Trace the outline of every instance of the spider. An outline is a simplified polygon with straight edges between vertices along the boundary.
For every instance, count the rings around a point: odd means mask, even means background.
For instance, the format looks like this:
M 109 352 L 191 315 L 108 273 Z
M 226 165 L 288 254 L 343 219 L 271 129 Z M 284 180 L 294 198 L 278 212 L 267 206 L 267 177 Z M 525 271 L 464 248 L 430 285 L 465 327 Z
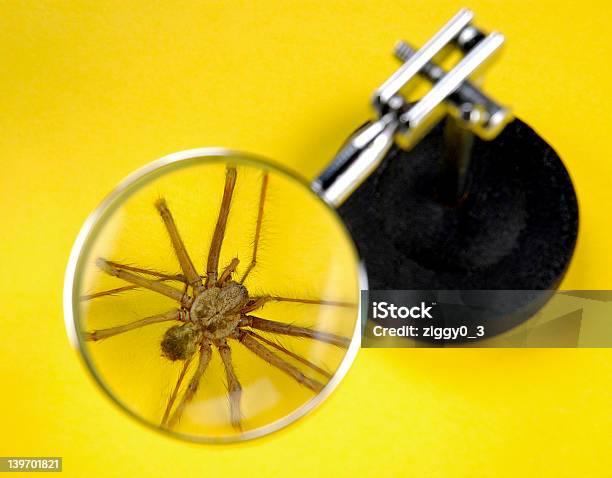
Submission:
M 244 284 L 256 264 L 269 177 L 266 171 L 262 178 L 251 261 L 238 281 L 235 277 L 239 259 L 235 257 L 219 274 L 219 260 L 237 176 L 236 168 L 229 165 L 226 169 L 224 189 L 219 213 L 208 254 L 205 275 L 200 275 L 187 251 L 166 200 L 162 197 L 155 202 L 155 206 L 165 226 L 182 273 L 170 274 L 98 258 L 95 263 L 103 272 L 127 282 L 126 286 L 82 296 L 81 300 L 89 300 L 138 288 L 144 288 L 175 300 L 179 305 L 172 310 L 119 326 L 86 332 L 85 339 L 94 342 L 159 322 L 178 322 L 166 330 L 160 343 L 162 356 L 171 361 L 182 361 L 183 365 L 167 402 L 160 424 L 162 428 L 170 430 L 176 427 L 186 407 L 194 398 L 204 374 L 212 358 L 213 348 L 217 350 L 224 367 L 227 382 L 230 423 L 235 430 L 242 431 L 242 416 L 240 408 L 242 388 L 233 366 L 231 341 L 237 342 L 265 361 L 288 375 L 298 383 L 318 394 L 325 385 L 304 373 L 283 357 L 289 357 L 330 380 L 332 375 L 315 364 L 278 343 L 263 337 L 259 332 L 308 338 L 347 348 L 350 341 L 348 337 L 266 319 L 251 314 L 271 301 L 280 301 L 346 307 L 356 307 L 351 303 L 335 301 L 303 299 L 267 295 L 252 297 Z M 194 358 L 197 357 L 197 367 L 179 400 L 179 391 Z M 171 281 L 182 284 L 181 289 L 171 286 Z

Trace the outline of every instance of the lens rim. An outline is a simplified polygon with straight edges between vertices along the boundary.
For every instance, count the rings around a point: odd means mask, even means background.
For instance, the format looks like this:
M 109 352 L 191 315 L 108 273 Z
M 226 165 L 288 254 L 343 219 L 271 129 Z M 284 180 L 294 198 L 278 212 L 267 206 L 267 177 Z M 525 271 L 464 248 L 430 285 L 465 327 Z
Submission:
M 83 272 L 82 258 L 86 255 L 98 230 L 121 203 L 128 196 L 142 185 L 163 174 L 170 168 L 187 167 L 192 163 L 210 161 L 248 164 L 276 172 L 294 179 L 316 196 L 337 219 L 352 249 L 358 268 L 358 285 L 362 291 L 368 288 L 364 264 L 359 255 L 353 239 L 344 222 L 336 210 L 320 196 L 314 192 L 307 181 L 295 172 L 265 157 L 242 151 L 224 148 L 207 147 L 184 150 L 164 156 L 140 168 L 122 180 L 88 217 L 81 228 L 70 253 L 64 280 L 63 301 L 65 328 L 72 347 L 78 350 L 81 359 L 98 386 L 111 401 L 130 416 L 147 427 L 169 436 L 193 442 L 211 444 L 241 442 L 261 437 L 277 431 L 292 424 L 316 408 L 330 395 L 347 373 L 355 358 L 360 347 L 362 333 L 359 314 L 361 309 L 361 293 L 353 333 L 350 344 L 337 370 L 322 391 L 287 415 L 269 424 L 236 435 L 222 436 L 198 436 L 167 430 L 155 425 L 141 416 L 120 400 L 106 384 L 96 369 L 85 345 L 85 340 L 78 324 L 80 303 L 78 286 Z

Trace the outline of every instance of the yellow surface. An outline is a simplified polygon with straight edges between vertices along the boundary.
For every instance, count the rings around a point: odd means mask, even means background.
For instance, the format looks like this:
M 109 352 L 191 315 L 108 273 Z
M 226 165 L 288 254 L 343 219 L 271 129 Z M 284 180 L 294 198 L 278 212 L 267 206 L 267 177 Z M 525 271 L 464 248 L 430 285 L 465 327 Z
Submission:
M 129 172 L 166 153 L 197 146 L 220 145 L 249 150 L 275 158 L 310 177 L 320 170 L 352 128 L 368 117 L 367 100 L 373 88 L 396 67 L 388 52 L 399 37 L 420 44 L 462 5 L 453 1 L 375 2 L 124 2 L 10 1 L 0 4 L 1 93 L 0 140 L 3 235 L 0 244 L 1 336 L 0 455 L 62 455 L 67 476 L 269 476 L 273 475 L 466 477 L 481 476 L 610 477 L 612 356 L 608 350 L 363 350 L 343 383 L 323 407 L 294 426 L 261 440 L 233 446 L 200 446 L 157 435 L 125 416 L 100 393 L 68 344 L 63 327 L 61 300 L 63 275 L 70 247 L 84 219 L 110 189 Z M 609 5 L 605 1 L 581 2 L 471 1 L 481 24 L 505 32 L 509 47 L 487 79 L 488 92 L 509 103 L 558 149 L 575 180 L 581 207 L 581 234 L 576 255 L 564 284 L 566 288 L 612 288 L 610 247 L 612 192 L 612 144 L 609 140 L 610 82 Z

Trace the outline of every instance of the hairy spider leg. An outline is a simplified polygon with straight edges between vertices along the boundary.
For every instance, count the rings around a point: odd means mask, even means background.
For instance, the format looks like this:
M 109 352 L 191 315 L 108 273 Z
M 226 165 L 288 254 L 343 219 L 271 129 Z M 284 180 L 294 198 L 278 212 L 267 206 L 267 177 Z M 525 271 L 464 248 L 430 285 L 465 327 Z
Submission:
M 192 299 L 183 292 L 162 282 L 157 281 L 146 278 L 123 269 L 118 268 L 110 264 L 109 262 L 102 258 L 98 258 L 96 262 L 99 268 L 108 274 L 114 276 L 131 283 L 158 293 L 164 295 L 177 301 L 184 307 L 188 307 L 191 305 Z
M 204 289 L 202 280 L 195 267 L 186 249 L 177 227 L 174 219 L 165 199 L 161 198 L 155 202 L 155 206 L 160 214 L 166 228 L 176 255 L 183 273 L 187 279 L 189 284 L 194 290 L 196 294 L 200 292 Z
M 177 405 L 171 417 L 167 421 L 167 428 L 173 428 L 182 415 L 185 408 L 194 397 L 198 389 L 201 379 L 205 372 L 210 362 L 212 354 L 210 343 L 206 342 L 201 344 L 199 357 L 198 366 L 192 377 L 188 386 L 181 399 Z
M 263 307 L 268 302 L 289 302 L 307 304 L 332 306 L 352 308 L 357 306 L 356 304 L 347 302 L 311 299 L 291 298 L 276 296 L 262 296 L 258 297 L 252 297 L 248 304 L 242 310 L 243 313 L 248 313 Z
M 254 316 L 245 316 L 246 321 L 243 325 L 260 330 L 273 333 L 308 338 L 317 340 L 335 345 L 341 347 L 348 347 L 350 340 L 349 338 L 326 332 L 319 331 L 305 327 L 301 327 L 286 323 L 269 320 Z
M 192 355 L 186 360 L 185 360 L 174 388 L 168 400 L 164 414 L 161 421 L 161 427 L 166 427 L 166 426 L 170 413 L 178 395 L 179 390 L 182 383 L 189 367 L 193 359 L 194 355 Z
M 219 257 L 225 233 L 226 226 L 231 204 L 234 189 L 236 182 L 237 173 L 235 167 L 227 167 L 226 172 L 225 183 L 223 195 L 218 218 L 212 240 L 207 261 L 207 268 L 206 287 L 211 288 L 217 284 Z
M 220 276 L 218 280 L 218 285 L 222 285 L 226 282 L 231 279 L 231 276 L 235 271 L 239 263 L 240 262 L 238 258 L 233 258 L 229 265 L 228 265 Z
M 299 369 L 285 361 L 264 346 L 251 335 L 241 330 L 237 335 L 237 340 L 252 352 L 271 365 L 279 369 L 314 392 L 320 392 L 323 388 L 323 384 L 303 374 Z
M 170 274 L 152 269 L 139 267 L 127 264 L 123 264 L 118 262 L 112 261 L 105 261 L 113 267 L 147 275 L 149 275 L 167 280 L 182 282 L 186 282 L 185 276 L 181 274 Z
M 252 336 L 259 341 L 264 343 L 270 346 L 291 357 L 327 378 L 331 378 L 332 374 L 321 368 L 312 362 L 293 352 L 289 350 L 285 347 L 280 344 L 266 338 L 250 330 L 245 330 L 245 332 Z
M 240 431 L 242 430 L 240 405 L 242 392 L 242 388 L 234 370 L 230 346 L 226 343 L 228 342 L 224 340 L 217 344 L 216 344 L 224 366 L 226 374 L 229 399 L 230 413 L 230 421 L 233 428 Z
M 263 175 L 259 199 L 258 212 L 255 231 L 253 251 L 251 261 L 248 266 L 239 282 L 241 285 L 245 281 L 251 271 L 255 266 L 257 262 L 257 255 L 260 237 L 264 211 L 265 202 L 268 184 L 269 176 L 266 171 Z
M 86 333 L 85 339 L 91 341 L 96 341 L 136 329 L 148 325 L 161 322 L 170 321 L 181 321 L 181 311 L 174 309 L 162 314 L 155 315 L 126 324 L 109 328 L 96 330 Z
M 125 286 L 112 289 L 101 291 L 90 294 L 82 295 L 80 298 L 81 301 L 87 301 L 104 296 L 115 295 L 119 293 L 132 290 L 139 289 L 140 287 L 136 285 L 129 285 Z M 156 281 L 163 281 L 166 279 L 159 279 Z
M 185 278 L 182 274 L 169 274 L 154 270 L 119 263 L 111 261 L 107 261 L 108 264 L 117 269 L 122 269 L 156 277 L 155 281 L 160 282 L 173 281 L 185 283 L 187 282 Z M 125 286 L 111 289 L 97 292 L 90 294 L 82 295 L 80 298 L 81 301 L 86 301 L 101 297 L 115 294 L 140 288 L 139 285 L 132 284 Z

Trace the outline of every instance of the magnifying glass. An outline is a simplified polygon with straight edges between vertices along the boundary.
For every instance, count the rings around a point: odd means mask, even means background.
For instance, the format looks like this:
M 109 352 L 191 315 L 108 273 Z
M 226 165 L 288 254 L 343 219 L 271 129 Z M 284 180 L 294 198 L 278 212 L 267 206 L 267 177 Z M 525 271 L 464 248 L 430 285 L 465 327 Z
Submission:
M 169 155 L 154 162 L 124 180 L 88 218 L 72 250 L 65 285 L 65 314 L 68 333 L 98 384 L 125 411 L 151 427 L 192 441 L 223 442 L 249 439 L 275 431 L 301 417 L 327 397 L 347 371 L 360 345 L 359 309 L 360 263 L 354 244 L 335 210 L 313 193 L 307 182 L 269 161 L 249 154 L 219 149 L 196 149 Z

